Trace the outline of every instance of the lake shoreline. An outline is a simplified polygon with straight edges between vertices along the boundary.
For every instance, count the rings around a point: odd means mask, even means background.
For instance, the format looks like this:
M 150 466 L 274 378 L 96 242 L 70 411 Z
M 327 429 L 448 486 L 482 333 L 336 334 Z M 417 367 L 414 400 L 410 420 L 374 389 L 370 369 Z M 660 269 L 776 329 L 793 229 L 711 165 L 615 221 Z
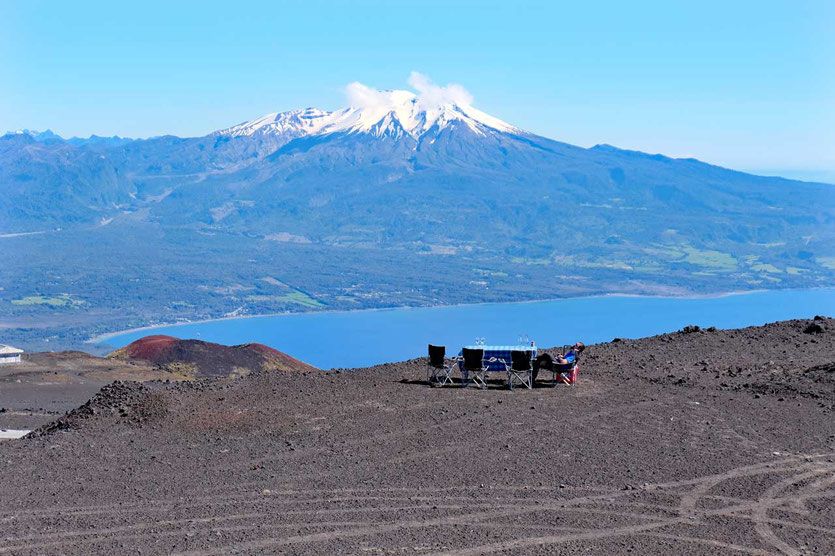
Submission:
M 285 317 L 320 314 L 341 314 L 414 309 L 430 309 L 485 306 L 490 305 L 517 305 L 535 303 L 615 297 L 620 298 L 673 299 L 713 299 L 772 291 L 768 289 L 753 289 L 751 290 L 736 290 L 725 292 L 702 294 L 676 295 L 661 295 L 610 293 L 582 296 L 550 298 L 518 301 L 467 303 L 440 305 L 414 306 L 401 306 L 347 310 L 335 310 L 288 312 L 233 316 L 168 323 L 163 323 L 111 332 L 94 336 L 85 341 L 86 344 L 101 344 L 112 338 L 127 334 L 164 328 L 228 321 L 277 317 Z

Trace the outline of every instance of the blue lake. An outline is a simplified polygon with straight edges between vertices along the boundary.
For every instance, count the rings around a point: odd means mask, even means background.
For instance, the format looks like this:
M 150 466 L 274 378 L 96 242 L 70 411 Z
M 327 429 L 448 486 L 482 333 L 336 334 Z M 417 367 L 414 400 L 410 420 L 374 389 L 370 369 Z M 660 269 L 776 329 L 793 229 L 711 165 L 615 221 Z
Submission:
M 610 340 L 616 337 L 635 338 L 673 331 L 690 324 L 706 327 L 735 328 L 794 318 L 810 318 L 817 314 L 835 316 L 835 289 L 779 290 L 707 298 L 595 297 L 521 303 L 294 314 L 213 321 L 161 327 L 117 335 L 101 342 L 118 347 L 150 334 L 165 334 L 183 338 L 194 338 L 226 344 L 257 342 L 268 345 L 321 368 L 365 366 L 425 356 L 427 343 L 446 345 L 448 353 L 457 353 L 460 346 L 473 343 L 475 337 L 485 337 L 487 344 L 515 344 L 519 336 L 527 334 L 538 346 L 547 347 L 582 341 L 587 344 Z

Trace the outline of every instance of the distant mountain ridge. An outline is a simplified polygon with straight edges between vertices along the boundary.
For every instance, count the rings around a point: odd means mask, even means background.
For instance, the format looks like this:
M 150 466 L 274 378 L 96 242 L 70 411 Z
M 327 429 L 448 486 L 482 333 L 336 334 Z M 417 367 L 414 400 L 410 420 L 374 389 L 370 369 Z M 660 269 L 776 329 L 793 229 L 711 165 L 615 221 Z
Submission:
M 134 139 L 130 138 L 116 136 L 108 137 L 104 137 L 93 134 L 86 138 L 78 137 L 73 137 L 66 139 L 49 129 L 43 131 L 39 131 L 27 129 L 24 129 L 6 133 L 6 135 L 26 135 L 39 142 L 54 141 L 66 142 L 77 146 L 89 144 L 106 144 L 113 146 L 134 141 Z
M 408 201 L 422 216 L 410 225 L 422 227 L 427 194 L 449 207 L 459 203 L 508 203 L 522 195 L 546 212 L 566 205 L 598 208 L 580 227 L 602 218 L 617 232 L 626 232 L 613 211 L 650 211 L 649 227 L 664 219 L 669 209 L 706 210 L 714 217 L 732 211 L 735 215 L 716 234 L 732 234 L 733 226 L 745 226 L 744 211 L 771 217 L 735 236 L 767 243 L 782 239 L 783 226 L 774 226 L 784 212 L 798 209 L 793 224 L 826 225 L 832 217 L 832 187 L 749 175 L 688 159 L 675 159 L 602 145 L 584 149 L 531 134 L 467 105 L 428 102 L 408 91 L 381 91 L 367 105 L 328 112 L 312 108 L 271 114 L 196 138 L 159 137 L 140 140 L 95 137 L 64 140 L 52 132 L 22 131 L 0 137 L 0 195 L 3 233 L 27 232 L 54 226 L 93 224 L 146 210 L 150 217 L 189 226 L 212 227 L 257 234 L 284 232 L 324 241 L 334 240 L 334 217 L 346 227 L 344 207 L 334 216 L 324 207 L 339 203 L 349 189 L 354 211 Z M 797 188 L 791 207 L 785 204 L 786 187 Z M 292 229 L 274 230 L 276 217 Z M 553 224 L 537 234 L 555 233 Z M 443 243 L 455 238 L 437 237 Z M 297 222 L 300 211 L 308 212 Z

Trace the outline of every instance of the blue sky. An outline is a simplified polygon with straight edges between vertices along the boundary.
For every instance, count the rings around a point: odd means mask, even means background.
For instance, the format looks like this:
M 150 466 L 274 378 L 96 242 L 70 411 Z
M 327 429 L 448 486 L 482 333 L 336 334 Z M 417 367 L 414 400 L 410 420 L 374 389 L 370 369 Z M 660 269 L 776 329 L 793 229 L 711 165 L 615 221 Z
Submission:
M 830 1 L 572 2 L 432 2 L 317 2 L 53 2 L 0 0 L 0 130 L 50 128 L 62 135 L 199 135 L 271 112 L 310 106 L 333 109 L 344 105 L 343 86 L 355 80 L 381 89 L 404 88 L 411 70 L 421 71 L 440 84 L 460 83 L 473 95 L 476 107 L 513 124 L 545 136 L 583 146 L 604 142 L 627 148 L 697 158 L 735 168 L 816 177 L 835 174 L 835 3 Z

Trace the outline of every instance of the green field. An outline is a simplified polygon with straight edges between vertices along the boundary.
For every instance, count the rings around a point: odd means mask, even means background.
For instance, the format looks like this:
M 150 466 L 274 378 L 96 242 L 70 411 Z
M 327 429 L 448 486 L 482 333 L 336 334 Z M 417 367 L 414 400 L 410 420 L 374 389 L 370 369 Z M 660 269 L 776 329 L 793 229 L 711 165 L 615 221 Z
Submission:
M 700 249 L 682 242 L 682 244 L 654 244 L 644 249 L 645 253 L 656 260 L 666 259 L 672 262 L 683 262 L 702 267 L 702 272 L 709 272 L 713 271 L 728 272 L 736 270 L 739 266 L 736 258 L 730 254 L 721 251 L 708 249 Z
M 689 263 L 700 266 L 729 271 L 737 269 L 737 260 L 730 254 L 718 251 L 706 249 L 698 249 L 688 245 L 682 248 L 686 255 L 684 260 Z
M 53 307 L 75 306 L 83 304 L 81 301 L 72 299 L 71 296 L 65 294 L 57 297 L 48 297 L 40 295 L 23 297 L 18 299 L 11 300 L 11 304 L 20 306 L 33 305 L 47 305 Z
M 246 301 L 257 302 L 284 303 L 297 305 L 308 308 L 319 308 L 324 306 L 324 304 L 302 292 L 298 291 L 293 291 L 283 295 L 251 295 L 246 297 Z

